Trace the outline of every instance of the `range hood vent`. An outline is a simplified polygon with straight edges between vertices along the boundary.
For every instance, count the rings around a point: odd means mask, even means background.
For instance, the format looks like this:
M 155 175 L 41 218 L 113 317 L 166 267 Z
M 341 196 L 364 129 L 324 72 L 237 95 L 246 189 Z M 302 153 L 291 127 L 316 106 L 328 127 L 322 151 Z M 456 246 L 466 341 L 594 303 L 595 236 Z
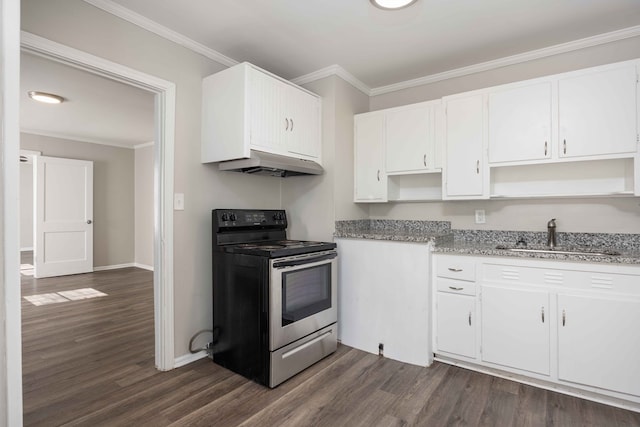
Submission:
M 318 163 L 308 160 L 294 158 L 267 153 L 254 151 L 252 149 L 250 158 L 227 161 L 219 163 L 219 170 L 232 171 L 258 175 L 274 176 L 279 177 L 286 177 L 304 175 L 318 175 L 323 173 L 323 169 Z

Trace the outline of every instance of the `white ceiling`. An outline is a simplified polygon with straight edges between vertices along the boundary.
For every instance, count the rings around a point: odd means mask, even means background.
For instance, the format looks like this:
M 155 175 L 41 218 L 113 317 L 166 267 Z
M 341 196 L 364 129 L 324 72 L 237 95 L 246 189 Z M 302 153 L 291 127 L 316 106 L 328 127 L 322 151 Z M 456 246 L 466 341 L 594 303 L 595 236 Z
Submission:
M 100 7 L 117 6 L 126 8 L 189 38 L 236 61 L 249 61 L 287 79 L 292 79 L 337 64 L 371 88 L 375 88 L 572 41 L 640 24 L 640 0 L 420 0 L 410 8 L 394 11 L 383 11 L 372 6 L 367 0 L 84 0 Z
M 133 148 L 134 146 L 154 141 L 154 94 L 135 87 L 118 82 L 41 57 L 30 54 L 21 53 L 21 88 L 20 123 L 22 131 L 74 140 Z M 33 90 L 57 94 L 66 98 L 64 103 L 57 105 L 44 104 L 31 100 L 26 93 Z
M 365 0 L 84 0 L 227 64 L 249 61 L 289 80 L 338 64 L 368 89 L 380 90 L 395 84 L 619 30 L 633 29 L 633 34 L 640 34 L 640 0 L 420 0 L 409 8 L 390 12 L 377 9 Z M 29 54 L 22 54 L 21 128 L 26 131 L 86 141 L 133 147 L 153 140 L 153 94 L 142 90 Z M 55 92 L 69 101 L 57 106 L 38 104 L 26 97 L 28 90 Z

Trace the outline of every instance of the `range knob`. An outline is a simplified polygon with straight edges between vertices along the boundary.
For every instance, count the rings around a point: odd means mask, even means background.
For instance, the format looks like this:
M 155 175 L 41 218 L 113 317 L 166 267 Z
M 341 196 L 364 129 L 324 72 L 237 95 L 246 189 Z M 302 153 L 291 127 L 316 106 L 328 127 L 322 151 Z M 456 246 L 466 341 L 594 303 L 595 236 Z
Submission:
M 283 212 L 277 212 L 273 214 L 273 219 L 277 221 L 286 219 L 285 218 L 285 216 Z
M 230 220 L 232 221 L 236 221 L 237 219 L 237 217 L 235 213 L 231 213 L 230 216 Z
M 224 222 L 229 221 L 229 214 L 227 213 L 222 213 L 221 218 L 222 221 Z

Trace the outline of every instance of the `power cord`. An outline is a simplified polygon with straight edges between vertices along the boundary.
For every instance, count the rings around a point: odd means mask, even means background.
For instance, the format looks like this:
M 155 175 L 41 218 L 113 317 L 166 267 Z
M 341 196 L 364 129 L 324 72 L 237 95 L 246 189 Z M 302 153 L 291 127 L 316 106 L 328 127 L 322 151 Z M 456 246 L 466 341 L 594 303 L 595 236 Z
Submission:
M 210 354 L 212 349 L 214 342 L 208 342 L 204 347 L 200 348 L 193 349 L 193 344 L 196 338 L 201 335 L 205 333 L 212 333 L 213 335 L 213 330 L 204 329 L 197 332 L 192 336 L 189 342 L 189 350 L 193 355 L 193 353 L 197 353 L 201 351 L 206 351 Z

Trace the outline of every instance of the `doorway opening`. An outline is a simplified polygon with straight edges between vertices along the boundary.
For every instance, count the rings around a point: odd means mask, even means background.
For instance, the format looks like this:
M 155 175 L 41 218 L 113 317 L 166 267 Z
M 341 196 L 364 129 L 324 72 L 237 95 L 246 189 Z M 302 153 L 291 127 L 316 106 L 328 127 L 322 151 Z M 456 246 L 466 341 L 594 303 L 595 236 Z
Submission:
M 174 368 L 173 297 L 173 164 L 175 117 L 175 84 L 69 47 L 23 31 L 21 39 L 21 47 L 24 52 L 36 55 L 151 92 L 155 95 L 154 182 L 154 248 L 153 262 L 154 315 L 155 367 L 160 370 L 169 370 Z

